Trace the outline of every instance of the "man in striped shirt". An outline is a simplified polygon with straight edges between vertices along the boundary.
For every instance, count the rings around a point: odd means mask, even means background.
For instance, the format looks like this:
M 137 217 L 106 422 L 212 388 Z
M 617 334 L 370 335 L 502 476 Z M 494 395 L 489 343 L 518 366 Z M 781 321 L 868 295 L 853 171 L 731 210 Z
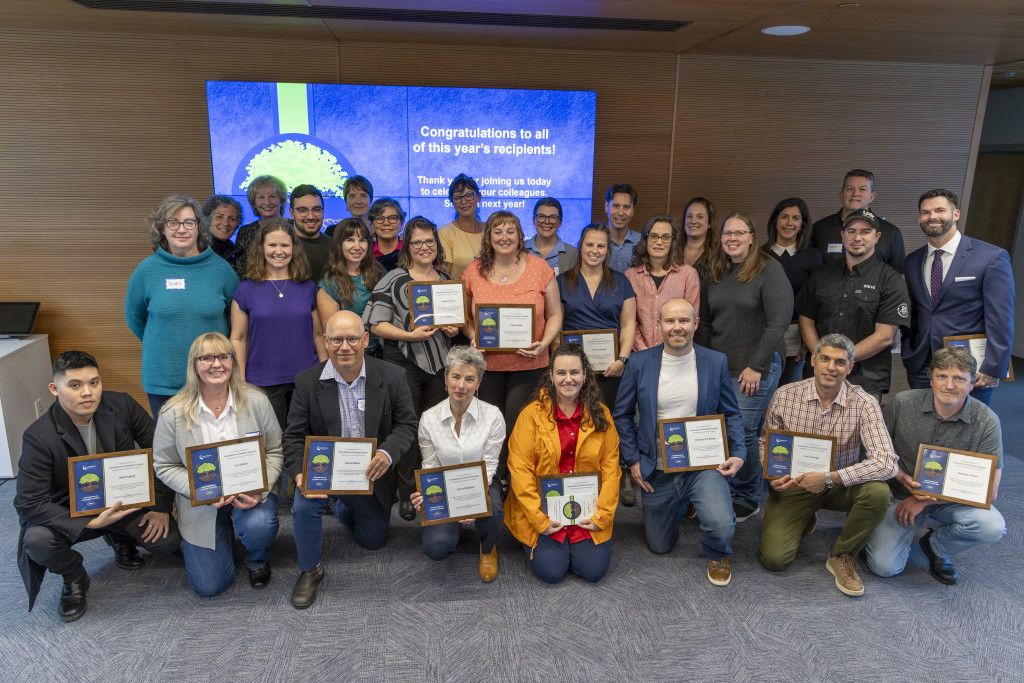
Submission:
M 817 510 L 822 508 L 848 512 L 847 521 L 834 544 L 826 564 L 840 591 L 851 596 L 863 595 L 864 590 L 854 557 L 861 551 L 872 532 L 884 518 L 891 500 L 890 489 L 884 482 L 898 474 L 898 460 L 878 403 L 864 390 L 846 381 L 854 362 L 854 343 L 841 334 L 828 334 L 819 339 L 812 358 L 813 378 L 779 388 L 769 405 L 759 447 L 764 459 L 767 430 L 780 430 L 836 437 L 835 470 L 830 472 L 807 472 L 793 478 L 788 475 L 772 480 L 761 532 L 760 562 L 771 571 L 781 571 L 794 559 L 802 536 L 815 531 Z

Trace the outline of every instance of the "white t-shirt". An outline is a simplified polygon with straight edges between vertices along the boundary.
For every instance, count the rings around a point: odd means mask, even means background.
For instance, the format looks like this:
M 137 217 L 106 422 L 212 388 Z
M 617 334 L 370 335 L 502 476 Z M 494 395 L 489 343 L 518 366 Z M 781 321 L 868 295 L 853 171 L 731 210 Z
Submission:
M 658 385 L 658 403 L 657 418 L 661 420 L 696 416 L 698 401 L 698 383 L 694 352 L 691 348 L 691 352 L 681 357 L 672 356 L 663 352 Z M 663 470 L 663 464 L 660 456 L 656 461 L 656 469 Z

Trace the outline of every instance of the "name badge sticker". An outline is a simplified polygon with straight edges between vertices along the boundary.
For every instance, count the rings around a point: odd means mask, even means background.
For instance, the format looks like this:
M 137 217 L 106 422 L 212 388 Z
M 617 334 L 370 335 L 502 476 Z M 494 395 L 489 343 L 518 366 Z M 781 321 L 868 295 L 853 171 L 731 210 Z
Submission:
M 360 398 L 362 399 L 357 399 L 357 409 L 362 412 L 365 412 L 365 398 Z
M 245 435 L 246 438 L 251 437 L 258 436 L 262 433 L 258 430 L 255 431 L 247 432 Z
M 834 253 L 842 253 L 842 243 L 827 243 L 827 253 L 831 254 Z
M 165 281 L 165 286 L 167 290 L 186 290 L 186 285 L 184 278 L 167 278 Z

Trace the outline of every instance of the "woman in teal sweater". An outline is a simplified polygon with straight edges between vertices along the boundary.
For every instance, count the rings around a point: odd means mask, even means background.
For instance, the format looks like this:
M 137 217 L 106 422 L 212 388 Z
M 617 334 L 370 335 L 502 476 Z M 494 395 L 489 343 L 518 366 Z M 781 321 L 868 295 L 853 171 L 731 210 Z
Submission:
M 166 401 L 180 390 L 184 383 L 188 349 L 199 334 L 217 332 L 227 335 L 230 329 L 228 317 L 232 295 L 240 281 L 231 267 L 210 248 L 209 227 L 197 201 L 191 197 L 175 195 L 166 198 L 148 218 L 147 230 L 155 253 L 141 262 L 129 280 L 125 302 L 126 323 L 142 343 L 142 383 L 154 417 Z

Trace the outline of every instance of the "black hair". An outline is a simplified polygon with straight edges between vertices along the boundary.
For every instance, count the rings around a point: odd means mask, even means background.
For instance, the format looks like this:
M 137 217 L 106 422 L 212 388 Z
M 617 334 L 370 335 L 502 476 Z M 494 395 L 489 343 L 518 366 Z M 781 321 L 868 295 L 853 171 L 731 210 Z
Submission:
M 90 367 L 95 367 L 98 371 L 98 364 L 93 356 L 83 351 L 71 350 L 59 354 L 54 360 L 52 366 L 52 372 L 54 379 L 64 375 L 67 371 Z

